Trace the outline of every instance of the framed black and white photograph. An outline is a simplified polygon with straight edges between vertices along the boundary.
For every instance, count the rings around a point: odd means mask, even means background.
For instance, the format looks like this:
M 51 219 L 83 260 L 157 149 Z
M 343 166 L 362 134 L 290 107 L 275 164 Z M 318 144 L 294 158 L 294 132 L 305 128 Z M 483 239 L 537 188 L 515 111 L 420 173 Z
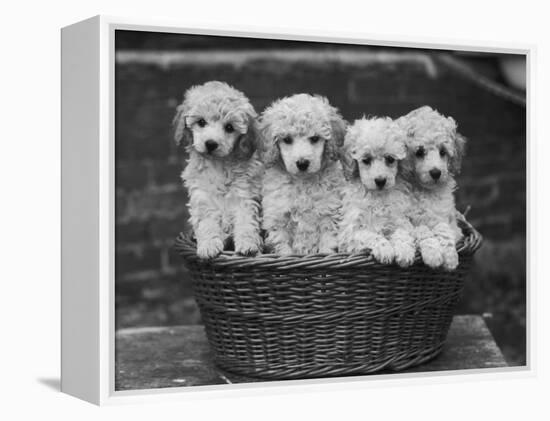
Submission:
M 531 370 L 528 258 L 529 233 L 528 190 L 530 48 L 423 43 L 412 40 L 348 38 L 311 33 L 282 34 L 169 26 L 99 16 L 62 29 L 62 391 L 99 404 L 163 395 L 181 396 L 190 392 L 220 393 L 268 385 L 274 388 L 438 376 L 501 374 Z

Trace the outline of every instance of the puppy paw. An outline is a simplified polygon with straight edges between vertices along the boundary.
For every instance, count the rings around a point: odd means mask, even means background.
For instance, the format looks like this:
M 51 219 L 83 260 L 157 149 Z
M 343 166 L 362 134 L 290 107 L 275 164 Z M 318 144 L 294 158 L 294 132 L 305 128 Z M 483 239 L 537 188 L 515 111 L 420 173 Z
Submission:
M 275 253 L 282 256 L 286 256 L 294 254 L 292 247 L 286 244 L 279 244 L 274 247 L 275 249 Z
M 458 254 L 455 247 L 446 247 L 443 252 L 442 254 L 443 262 L 443 268 L 447 270 L 453 270 L 457 268 L 459 263 L 459 259 Z
M 439 268 L 443 263 L 443 257 L 441 252 L 439 249 L 438 245 L 428 246 L 424 245 L 421 249 L 421 255 L 424 263 L 428 266 L 432 268 Z
M 394 249 L 390 243 L 387 239 L 382 239 L 378 241 L 372 246 L 371 252 L 374 258 L 379 262 L 385 264 L 389 264 L 393 262 L 395 255 Z
M 261 248 L 260 246 L 260 242 L 258 241 L 246 240 L 248 241 L 238 241 L 236 244 L 235 250 L 237 254 L 245 256 L 253 256 L 259 253 Z
M 410 266 L 414 263 L 415 255 L 416 250 L 413 244 L 401 243 L 397 244 L 394 244 L 395 256 L 395 260 L 398 265 L 402 267 L 406 267 Z
M 197 256 L 202 259 L 208 259 L 213 258 L 217 256 L 222 252 L 224 248 L 224 244 L 222 240 L 218 238 L 213 239 L 206 241 L 199 241 L 197 248 Z

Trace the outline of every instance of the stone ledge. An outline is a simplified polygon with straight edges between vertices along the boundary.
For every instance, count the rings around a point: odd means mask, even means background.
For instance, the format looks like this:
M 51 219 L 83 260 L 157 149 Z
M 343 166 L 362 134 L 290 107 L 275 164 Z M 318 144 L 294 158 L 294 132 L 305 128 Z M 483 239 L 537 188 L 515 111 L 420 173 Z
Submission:
M 115 390 L 128 390 L 220 384 L 257 382 L 262 380 L 240 376 L 220 370 L 214 365 L 209 346 L 204 333 L 204 328 L 199 325 L 187 326 L 130 328 L 120 330 L 116 333 Z M 405 373 L 477 369 L 500 368 L 507 366 L 503 356 L 481 316 L 454 316 L 444 349 L 438 357 L 422 365 L 403 371 Z

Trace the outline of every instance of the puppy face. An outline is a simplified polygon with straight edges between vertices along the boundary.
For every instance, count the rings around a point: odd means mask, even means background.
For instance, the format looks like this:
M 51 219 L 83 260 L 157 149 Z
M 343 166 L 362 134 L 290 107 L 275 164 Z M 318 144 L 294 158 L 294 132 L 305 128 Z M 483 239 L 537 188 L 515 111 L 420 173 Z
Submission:
M 326 139 L 313 131 L 306 132 L 284 135 L 284 137 L 279 136 L 278 145 L 284 165 L 287 171 L 292 174 L 312 174 L 316 173 L 320 170 Z
M 456 122 L 450 117 L 446 118 L 429 107 L 423 107 L 410 113 L 404 117 L 402 125 L 407 131 L 407 143 L 408 155 L 404 167 L 408 178 L 427 189 L 434 189 L 446 185 L 453 176 L 459 173 L 461 159 L 464 152 L 465 139 L 456 132 Z
M 216 157 L 224 157 L 229 155 L 233 150 L 238 139 L 248 131 L 248 127 L 245 121 L 240 118 L 235 118 L 230 115 L 223 115 L 218 112 L 211 112 L 208 110 L 193 110 L 193 115 L 186 117 L 186 125 L 190 130 L 192 137 L 192 145 L 195 150 L 200 153 Z
M 389 118 L 376 118 L 368 119 L 364 118 L 357 121 L 348 129 L 344 144 L 345 156 L 343 162 L 345 173 L 348 179 L 359 178 L 361 182 L 368 190 L 377 191 L 389 190 L 395 186 L 399 168 L 399 163 L 406 155 L 405 139 L 407 134 L 400 126 Z
M 431 188 L 435 187 L 439 184 L 443 184 L 447 182 L 449 177 L 449 158 L 454 148 L 449 140 L 444 138 L 432 139 L 420 139 L 416 138 L 408 144 L 411 151 L 410 159 L 412 160 L 413 170 L 418 182 L 427 188 Z
M 183 103 L 179 106 L 175 120 L 176 128 L 175 138 L 178 143 L 184 141 L 197 152 L 211 158 L 223 158 L 235 153 L 246 155 L 251 155 L 254 148 L 254 128 L 256 113 L 246 97 L 240 92 L 226 84 L 221 82 L 212 81 L 189 89 L 185 94 Z
M 396 157 L 390 154 L 378 153 L 376 154 L 365 154 L 359 162 L 359 173 L 362 184 L 369 190 L 377 190 L 390 189 L 394 187 L 397 174 L 397 162 Z
M 279 162 L 288 173 L 299 176 L 305 176 L 317 173 L 322 170 L 328 161 L 337 159 L 336 152 L 337 147 L 342 145 L 345 131 L 345 122 L 335 108 L 331 107 L 325 98 L 303 94 L 298 94 L 277 101 L 265 110 L 261 118 L 260 128 L 262 135 L 262 159 L 268 166 Z

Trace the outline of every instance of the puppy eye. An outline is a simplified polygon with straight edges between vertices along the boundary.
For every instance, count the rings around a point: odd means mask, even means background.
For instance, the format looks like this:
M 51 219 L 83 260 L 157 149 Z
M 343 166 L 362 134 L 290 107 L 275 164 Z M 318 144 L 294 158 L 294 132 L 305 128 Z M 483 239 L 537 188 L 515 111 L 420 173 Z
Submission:
M 423 147 L 421 147 L 417 149 L 416 154 L 415 152 L 416 157 L 421 158 L 423 158 L 425 155 L 425 151 Z
M 316 135 L 309 137 L 311 143 L 315 144 L 316 143 L 320 140 L 320 137 Z
M 282 139 L 282 141 L 286 144 L 291 144 L 292 142 L 292 138 L 289 136 L 287 136 Z
M 372 158 L 371 157 L 367 157 L 363 159 L 362 162 L 367 165 L 370 165 L 372 161 Z
M 440 155 L 441 157 L 445 157 L 447 155 L 447 151 L 443 148 L 441 149 L 440 150 Z
M 385 157 L 386 164 L 391 165 L 395 162 L 395 158 L 393 156 L 389 156 L 389 155 Z
M 229 123 L 225 125 L 224 128 L 227 133 L 233 133 L 235 129 L 234 128 L 232 124 Z
M 203 127 L 205 127 L 207 123 L 205 120 L 205 119 L 202 118 L 197 121 L 198 126 L 202 128 Z

